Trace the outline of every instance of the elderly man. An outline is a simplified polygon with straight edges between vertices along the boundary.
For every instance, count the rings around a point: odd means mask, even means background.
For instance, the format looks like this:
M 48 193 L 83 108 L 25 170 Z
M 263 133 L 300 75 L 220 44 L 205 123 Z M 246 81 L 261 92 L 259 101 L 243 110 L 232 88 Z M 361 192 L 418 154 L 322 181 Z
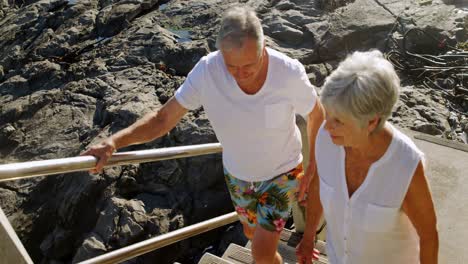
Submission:
M 287 218 L 298 189 L 299 179 L 303 176 L 300 132 L 295 124 L 295 114 L 307 115 L 308 123 L 308 136 L 313 147 L 315 136 L 323 119 L 323 112 L 313 87 L 310 83 L 302 64 L 277 51 L 265 47 L 263 31 L 259 20 L 253 11 L 242 7 L 229 9 L 224 15 L 217 40 L 218 51 L 213 52 L 202 58 L 189 74 L 183 84 L 169 101 L 157 112 L 148 114 L 134 124 L 89 149 L 85 154 L 97 156 L 99 160 L 94 171 L 100 171 L 110 156 L 116 149 L 133 144 L 147 142 L 162 136 L 172 129 L 187 111 L 203 107 L 219 140 L 223 147 L 223 162 L 226 180 L 234 206 L 244 227 L 245 235 L 252 240 L 252 251 L 256 263 L 282 263 L 281 256 L 276 252 L 281 231 Z M 315 151 L 311 148 L 310 165 L 301 181 L 301 194 L 305 190 L 315 171 Z

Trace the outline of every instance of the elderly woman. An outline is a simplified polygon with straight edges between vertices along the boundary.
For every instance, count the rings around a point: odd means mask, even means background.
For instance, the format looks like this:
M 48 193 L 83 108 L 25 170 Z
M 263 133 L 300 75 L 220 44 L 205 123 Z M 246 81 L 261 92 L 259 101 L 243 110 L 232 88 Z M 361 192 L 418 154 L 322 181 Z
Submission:
M 343 61 L 339 66 L 326 80 L 321 96 L 326 113 L 326 118 L 317 135 L 315 148 L 318 175 L 311 182 L 307 204 L 307 224 L 303 239 L 297 249 L 299 263 L 311 263 L 317 225 L 323 210 L 327 226 L 327 253 L 330 263 L 380 263 L 437 263 L 438 253 L 438 236 L 435 211 L 428 183 L 424 173 L 423 154 L 408 137 L 386 121 L 391 114 L 399 93 L 399 79 L 392 66 L 378 50 L 369 52 L 356 52 Z

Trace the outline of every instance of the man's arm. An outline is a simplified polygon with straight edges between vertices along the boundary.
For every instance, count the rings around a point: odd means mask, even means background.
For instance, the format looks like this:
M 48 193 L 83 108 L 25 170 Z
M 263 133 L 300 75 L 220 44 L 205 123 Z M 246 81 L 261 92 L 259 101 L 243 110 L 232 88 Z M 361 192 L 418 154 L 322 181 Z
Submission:
M 187 112 L 188 110 L 181 106 L 173 96 L 160 110 L 147 114 L 130 126 L 118 132 L 109 138 L 114 142 L 116 149 L 131 145 L 149 142 L 166 134 L 174 127 Z
M 314 250 L 316 232 L 318 225 L 319 225 L 322 213 L 322 206 L 320 201 L 319 188 L 319 176 L 312 178 L 311 184 L 309 190 L 310 195 L 307 196 L 306 213 L 306 224 L 305 231 L 302 238 L 301 242 L 297 245 L 296 253 L 299 264 L 308 263 L 306 264 L 312 263 L 311 260 L 314 259 L 318 259 L 318 251 Z
M 300 184 L 298 198 L 298 202 L 304 201 L 306 199 L 305 195 L 308 191 L 311 181 L 314 177 L 316 173 L 315 148 L 315 143 L 317 134 L 320 127 L 323 122 L 324 118 L 324 110 L 322 105 L 317 97 L 316 103 L 313 109 L 309 114 L 307 120 L 307 133 L 309 144 L 309 162 L 307 168 L 305 168 L 304 178 L 302 180 Z
M 94 173 L 101 172 L 107 161 L 117 149 L 130 145 L 139 144 L 151 141 L 164 135 L 172 129 L 188 111 L 173 97 L 172 97 L 160 110 L 147 114 L 130 126 L 120 131 L 96 145 L 92 146 L 85 152 L 81 155 L 92 155 L 98 158 L 99 160 L 95 168 L 90 172 Z
M 419 236 L 420 250 L 420 264 L 433 264 L 438 263 L 438 255 L 439 241 L 438 236 L 436 215 L 428 183 L 426 179 L 422 162 L 420 162 L 413 177 L 403 203 L 402 209 L 408 216 Z

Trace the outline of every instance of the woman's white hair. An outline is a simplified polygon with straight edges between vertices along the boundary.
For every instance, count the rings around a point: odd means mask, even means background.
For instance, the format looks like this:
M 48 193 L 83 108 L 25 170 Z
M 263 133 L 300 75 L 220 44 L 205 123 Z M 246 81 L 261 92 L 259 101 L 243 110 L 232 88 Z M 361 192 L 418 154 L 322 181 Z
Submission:
M 238 49 L 242 47 L 246 39 L 251 38 L 257 41 L 257 44 L 259 55 L 262 50 L 264 41 L 264 36 L 262 27 L 259 19 L 256 15 L 254 11 L 247 7 L 242 7 L 238 6 L 228 9 L 224 14 L 221 22 L 221 26 L 216 41 L 216 47 L 220 50 L 227 51 L 233 49 Z
M 396 73 L 392 64 L 384 58 L 381 52 L 376 50 L 365 52 L 355 52 L 349 56 L 339 64 L 338 68 L 327 78 L 321 93 L 321 100 L 326 108 L 332 109 L 338 113 L 353 118 L 363 127 L 374 117 L 379 117 L 379 122 L 375 130 L 376 131 L 380 129 L 384 126 L 385 122 L 391 115 L 393 107 L 398 100 L 400 84 L 399 76 Z

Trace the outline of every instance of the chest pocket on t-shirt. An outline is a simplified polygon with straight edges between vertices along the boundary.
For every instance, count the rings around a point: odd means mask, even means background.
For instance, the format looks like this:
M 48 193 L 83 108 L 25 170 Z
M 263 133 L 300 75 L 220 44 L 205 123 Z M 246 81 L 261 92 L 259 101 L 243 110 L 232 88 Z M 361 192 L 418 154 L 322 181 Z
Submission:
M 365 213 L 365 219 L 363 228 L 369 232 L 386 232 L 390 231 L 395 228 L 398 219 L 399 213 L 399 208 L 387 207 L 380 206 L 372 204 L 368 204 Z
M 269 104 L 265 106 L 265 127 L 271 129 L 279 129 L 284 130 L 288 129 L 288 125 L 289 125 L 288 121 L 292 114 L 292 106 L 287 104 L 281 103 L 277 103 L 275 104 Z

